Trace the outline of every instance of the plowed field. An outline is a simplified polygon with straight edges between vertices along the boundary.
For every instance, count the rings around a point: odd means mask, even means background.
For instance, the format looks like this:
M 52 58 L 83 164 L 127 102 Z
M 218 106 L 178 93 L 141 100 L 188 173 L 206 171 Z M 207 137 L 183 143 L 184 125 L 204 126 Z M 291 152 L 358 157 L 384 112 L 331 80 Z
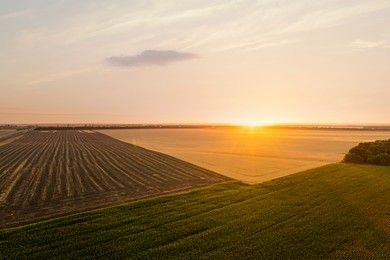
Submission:
M 53 132 L 33 131 L 27 133 L 22 137 L 8 144 L 0 146 L 0 228 L 35 222 L 39 220 L 55 217 L 152 196 L 190 189 L 230 180 L 226 177 L 167 155 L 122 142 L 100 133 L 74 131 L 69 130 Z

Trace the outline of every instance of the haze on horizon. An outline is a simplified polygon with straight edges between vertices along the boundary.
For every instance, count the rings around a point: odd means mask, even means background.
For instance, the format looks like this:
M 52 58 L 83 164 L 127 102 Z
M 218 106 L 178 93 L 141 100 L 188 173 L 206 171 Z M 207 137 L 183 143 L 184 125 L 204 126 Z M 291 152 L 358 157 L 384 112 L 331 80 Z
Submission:
M 390 122 L 390 73 L 390 4 L 389 0 L 305 1 L 251 1 L 247 0 L 227 1 L 75 1 L 21 0 L 0 2 L 0 112 L 0 123 L 252 123 L 378 123 L 385 124 Z

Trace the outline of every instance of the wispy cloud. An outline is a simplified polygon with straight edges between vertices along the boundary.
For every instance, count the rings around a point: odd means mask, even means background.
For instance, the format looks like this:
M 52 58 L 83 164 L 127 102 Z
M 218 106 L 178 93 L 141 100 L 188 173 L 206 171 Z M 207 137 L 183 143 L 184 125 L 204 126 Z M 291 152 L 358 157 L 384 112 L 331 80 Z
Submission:
M 355 3 L 351 5 L 346 4 L 345 6 L 339 5 L 334 6 L 330 5 L 330 6 L 325 5 L 321 7 L 319 7 L 312 11 L 303 13 L 296 21 L 289 26 L 279 32 L 280 33 L 287 33 L 302 32 L 333 27 L 341 25 L 360 15 L 363 15 L 390 8 L 390 2 L 386 1 L 367 1 L 362 3 Z
M 205 15 L 201 17 L 203 22 L 197 27 L 190 28 L 183 33 L 177 34 L 160 42 L 158 48 L 164 48 L 164 46 L 175 44 L 178 48 L 186 50 L 201 49 L 208 51 L 248 51 L 291 44 L 304 39 L 306 33 L 345 25 L 363 15 L 367 15 L 379 11 L 390 8 L 390 2 L 381 0 L 369 2 L 360 1 L 353 4 L 349 3 L 342 4 L 338 4 L 333 1 L 321 1 L 309 4 L 304 1 L 300 2 L 294 1 L 281 1 L 277 4 L 270 1 L 259 2 L 243 1 L 232 1 L 223 8 L 213 8 L 209 15 Z M 191 17 L 182 16 L 183 24 L 186 24 L 185 20 Z M 227 21 L 226 17 L 232 18 Z M 210 20 L 210 24 L 206 22 Z
M 357 41 L 352 42 L 350 46 L 354 48 L 364 49 L 375 48 L 388 48 L 389 44 L 389 41 L 385 40 L 375 41 L 359 40 L 355 40 Z
M 0 14 L 0 29 L 3 33 L 0 55 L 4 64 L 19 63 L 28 68 L 42 70 L 38 75 L 33 75 L 28 85 L 38 85 L 68 77 L 89 73 L 88 69 L 72 70 L 74 62 L 81 67 L 87 67 L 102 56 L 107 57 L 106 62 L 111 65 L 126 67 L 131 66 L 164 65 L 174 62 L 188 60 L 197 56 L 192 53 L 201 53 L 205 56 L 211 53 L 248 52 L 271 47 L 275 48 L 299 42 L 304 43 L 311 33 L 325 29 L 346 26 L 342 29 L 352 33 L 355 22 L 363 22 L 368 18 L 390 8 L 390 0 L 322 1 L 299 1 L 281 0 L 277 1 L 227 0 L 206 1 L 190 0 L 178 3 L 169 1 L 162 3 L 156 0 L 136 2 L 126 1 L 120 4 L 114 1 L 97 4 L 91 0 L 72 2 L 71 8 L 68 1 L 49 1 L 40 8 L 34 5 L 33 9 L 27 6 L 17 11 Z M 390 48 L 390 41 L 371 41 L 357 40 L 351 44 L 350 50 L 355 51 L 371 48 Z M 126 53 L 129 48 L 142 51 L 146 46 L 151 49 L 138 54 L 120 56 L 112 54 Z M 62 61 L 58 72 L 53 72 L 52 67 L 58 60 Z M 368 36 L 360 34 L 348 40 Z M 14 23 L 3 19 L 16 19 Z M 338 41 L 329 37 L 328 41 Z M 17 79 L 9 77 L 9 82 Z M 30 16 L 35 19 L 22 19 Z M 383 31 L 387 29 L 377 27 Z
M 4 14 L 0 14 L 0 21 L 3 20 L 13 19 L 25 17 L 33 13 L 33 11 L 29 9 L 25 9 L 27 10 L 22 10 L 9 13 Z
M 197 57 L 195 54 L 189 53 L 179 52 L 171 50 L 146 50 L 141 53 L 137 55 L 131 56 L 113 56 L 105 60 L 110 64 L 117 66 L 129 67 L 149 65 L 165 65 L 173 62 L 187 60 Z
M 390 8 L 389 0 L 343 2 L 331 1 L 274 1 L 231 0 L 210 2 L 196 1 L 190 1 L 180 4 L 165 3 L 160 5 L 157 0 L 138 4 L 109 4 L 107 9 L 97 5 L 92 5 L 90 1 L 78 3 L 85 12 L 81 14 L 60 15 L 57 22 L 47 23 L 37 28 L 25 28 L 18 39 L 17 45 L 36 50 L 40 48 L 70 46 L 87 46 L 97 38 L 104 39 L 100 42 L 106 47 L 114 49 L 123 49 L 130 44 L 137 49 L 147 46 L 156 49 L 165 49 L 170 48 L 200 52 L 224 51 L 229 50 L 229 46 L 249 46 L 248 50 L 288 44 L 302 37 L 302 33 L 341 25 L 358 16 Z M 58 12 L 64 8 L 61 4 L 55 3 L 39 17 L 49 16 L 54 12 Z M 106 41 L 113 38 L 119 41 Z M 124 37 L 131 34 L 133 37 Z
M 34 89 L 41 84 L 47 83 L 66 78 L 78 75 L 86 74 L 91 73 L 102 72 L 103 70 L 104 69 L 99 66 L 90 66 L 92 67 L 80 68 L 82 69 L 67 70 L 49 73 L 47 73 L 43 75 L 38 75 L 31 78 L 25 83 L 26 88 L 24 89 Z

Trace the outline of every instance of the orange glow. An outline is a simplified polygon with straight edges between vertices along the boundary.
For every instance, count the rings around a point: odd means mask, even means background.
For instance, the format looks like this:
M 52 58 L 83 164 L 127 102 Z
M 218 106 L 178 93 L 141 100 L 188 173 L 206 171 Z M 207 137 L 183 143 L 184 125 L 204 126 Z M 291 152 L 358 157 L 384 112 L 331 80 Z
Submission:
M 250 128 L 255 127 L 262 126 L 264 125 L 253 122 L 250 122 L 246 123 L 242 123 L 237 125 L 248 127 L 252 127 Z
M 240 126 L 255 128 L 253 127 L 259 127 L 273 125 L 278 123 L 276 121 L 263 119 L 262 120 L 250 119 L 244 119 L 239 121 L 233 124 Z

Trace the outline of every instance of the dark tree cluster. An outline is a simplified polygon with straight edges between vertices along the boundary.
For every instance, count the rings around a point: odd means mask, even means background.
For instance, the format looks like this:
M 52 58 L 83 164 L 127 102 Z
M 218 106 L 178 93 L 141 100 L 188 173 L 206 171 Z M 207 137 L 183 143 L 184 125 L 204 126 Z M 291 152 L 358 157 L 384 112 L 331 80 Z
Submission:
M 348 153 L 344 156 L 344 162 L 364 164 L 383 165 L 390 166 L 390 139 L 388 140 L 380 140 L 373 142 L 368 142 L 360 143 L 356 146 L 350 149 Z

